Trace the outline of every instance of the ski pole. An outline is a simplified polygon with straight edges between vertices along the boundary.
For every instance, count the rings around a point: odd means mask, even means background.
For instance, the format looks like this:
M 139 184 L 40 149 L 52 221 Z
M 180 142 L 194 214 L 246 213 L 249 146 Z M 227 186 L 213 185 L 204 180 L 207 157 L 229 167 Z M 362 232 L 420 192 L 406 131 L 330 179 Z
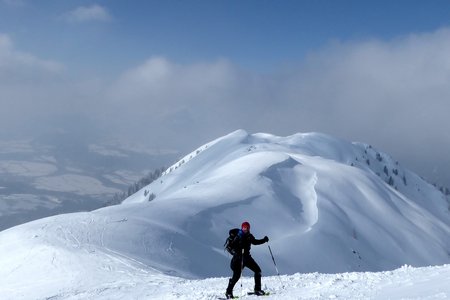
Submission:
M 241 292 L 241 296 L 243 292 L 243 285 L 242 283 L 243 279 L 242 280 L 243 273 L 242 275 L 244 266 L 243 260 L 244 258 L 243 259 L 244 253 L 244 249 L 242 249 L 241 258 L 241 273 L 240 280 Z
M 269 244 L 268 243 L 268 247 L 273 261 L 276 271 L 282 287 L 284 290 L 284 286 L 281 280 L 281 278 L 276 264 L 271 248 Z

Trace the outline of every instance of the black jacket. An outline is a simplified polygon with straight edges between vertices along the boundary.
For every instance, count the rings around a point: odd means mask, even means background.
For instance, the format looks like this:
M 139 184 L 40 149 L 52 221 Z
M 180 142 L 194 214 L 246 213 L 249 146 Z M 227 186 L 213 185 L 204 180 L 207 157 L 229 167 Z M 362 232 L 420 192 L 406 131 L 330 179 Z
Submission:
M 240 255 L 242 254 L 242 250 L 244 250 L 244 256 L 246 255 L 250 255 L 250 249 L 252 244 L 255 245 L 259 245 L 264 243 L 267 241 L 265 238 L 261 239 L 257 239 L 250 233 L 245 233 L 241 230 L 238 229 L 239 231 L 234 239 L 232 243 L 233 253 L 234 251 L 233 255 Z

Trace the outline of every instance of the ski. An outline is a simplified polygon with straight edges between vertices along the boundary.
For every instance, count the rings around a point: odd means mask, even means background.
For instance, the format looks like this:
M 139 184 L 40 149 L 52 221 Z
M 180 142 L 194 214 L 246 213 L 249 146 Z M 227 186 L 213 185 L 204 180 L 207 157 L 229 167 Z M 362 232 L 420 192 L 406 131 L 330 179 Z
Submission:
M 270 292 L 264 292 L 266 293 L 261 295 L 254 292 L 248 292 L 247 295 L 251 295 L 262 296 L 269 296 L 270 294 Z

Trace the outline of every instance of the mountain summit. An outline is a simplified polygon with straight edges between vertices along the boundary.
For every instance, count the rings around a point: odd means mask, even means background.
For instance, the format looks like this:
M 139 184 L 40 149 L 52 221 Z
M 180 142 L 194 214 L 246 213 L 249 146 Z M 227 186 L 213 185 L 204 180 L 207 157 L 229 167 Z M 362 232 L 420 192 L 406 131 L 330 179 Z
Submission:
M 187 243 L 191 252 L 186 259 L 192 263 L 187 270 L 201 276 L 227 273 L 227 263 L 222 260 L 221 242 L 228 228 L 239 225 L 242 220 L 248 220 L 253 226 L 253 234 L 261 236 L 268 235 L 280 259 L 280 269 L 287 273 L 321 271 L 319 272 L 370 271 L 391 269 L 407 264 L 418 266 L 449 263 L 449 244 L 448 235 L 450 231 L 449 205 L 444 195 L 413 173 L 403 168 L 389 156 L 366 144 L 346 142 L 320 133 L 297 134 L 287 137 L 279 137 L 267 134 L 249 134 L 241 129 L 203 146 L 189 154 L 167 170 L 163 177 L 125 201 L 125 205 L 142 203 L 155 208 L 162 217 L 158 217 L 158 222 L 173 225 L 172 249 L 187 255 L 185 247 Z M 254 247 L 253 252 L 259 256 L 268 250 L 263 247 Z M 267 271 L 271 262 L 267 254 L 263 264 Z M 151 194 L 155 199 L 149 203 L 145 194 Z
M 90 212 L 62 215 L 39 220 L 9 229 L 0 233 L 1 279 L 5 285 L 27 281 L 30 274 L 37 274 L 41 281 L 51 284 L 51 278 L 64 278 L 66 286 L 89 285 L 93 279 L 118 280 L 110 274 L 110 270 L 126 274 L 136 272 L 174 275 L 187 278 L 221 276 L 229 276 L 229 257 L 222 246 L 230 228 L 237 227 L 244 220 L 252 223 L 252 233 L 257 238 L 268 236 L 281 273 L 372 271 L 391 270 L 406 264 L 414 266 L 440 265 L 450 262 L 450 230 L 449 203 L 443 194 L 385 154 L 366 144 L 348 142 L 318 133 L 297 134 L 287 137 L 280 137 L 267 134 L 249 134 L 241 129 L 198 148 L 167 169 L 161 178 L 139 191 L 119 205 Z M 274 273 L 273 264 L 266 245 L 252 247 L 252 253 L 266 275 Z

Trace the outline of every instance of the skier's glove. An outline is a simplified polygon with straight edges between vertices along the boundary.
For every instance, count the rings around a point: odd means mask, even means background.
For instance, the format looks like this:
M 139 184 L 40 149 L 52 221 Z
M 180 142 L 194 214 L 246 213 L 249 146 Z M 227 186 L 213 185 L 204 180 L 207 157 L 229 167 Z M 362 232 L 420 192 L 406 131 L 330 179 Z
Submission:
M 269 240 L 270 239 L 266 236 L 263 238 L 265 242 L 268 242 Z

